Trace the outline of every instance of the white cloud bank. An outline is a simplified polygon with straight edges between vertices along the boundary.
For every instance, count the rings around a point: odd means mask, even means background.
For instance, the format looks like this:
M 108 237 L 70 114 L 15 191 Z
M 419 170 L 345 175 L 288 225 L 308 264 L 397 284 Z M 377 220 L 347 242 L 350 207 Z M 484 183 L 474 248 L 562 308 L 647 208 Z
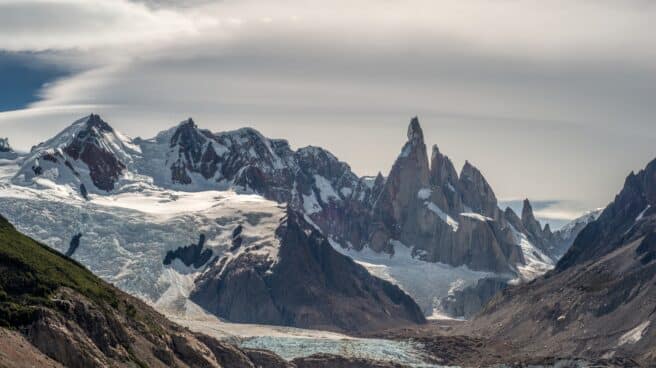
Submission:
M 459 163 L 469 159 L 482 169 L 501 197 L 582 198 L 597 208 L 613 197 L 628 170 L 640 168 L 653 154 L 656 83 L 656 39 L 650 25 L 656 21 L 656 5 L 649 1 L 415 0 L 307 1 L 149 1 L 145 3 L 95 0 L 0 0 L 0 49 L 15 51 L 42 51 L 53 62 L 73 65 L 84 70 L 43 88 L 41 101 L 22 111 L 0 113 L 0 124 L 17 146 L 26 147 L 50 135 L 74 119 L 93 110 L 105 116 L 113 125 L 129 134 L 149 136 L 192 114 L 204 126 L 218 131 L 249 124 L 269 135 L 289 138 L 294 145 L 316 144 L 326 146 L 364 175 L 388 169 L 401 146 L 407 118 L 419 113 L 429 143 L 436 143 Z

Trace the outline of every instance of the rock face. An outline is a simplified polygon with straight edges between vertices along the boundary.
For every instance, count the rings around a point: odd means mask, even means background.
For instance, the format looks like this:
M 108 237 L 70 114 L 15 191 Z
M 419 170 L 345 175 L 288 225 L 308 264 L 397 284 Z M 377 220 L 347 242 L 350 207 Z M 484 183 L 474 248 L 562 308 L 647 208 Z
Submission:
M 268 248 L 254 246 L 243 246 L 218 260 L 197 281 L 191 296 L 192 300 L 218 316 L 234 322 L 273 324 L 347 332 L 360 332 L 406 325 L 419 324 L 425 321 L 421 310 L 409 296 L 396 286 L 372 276 L 362 267 L 349 258 L 336 252 L 325 237 L 296 212 L 291 209 L 276 232 L 280 245 Z
M 78 248 L 80 245 L 80 240 L 82 236 L 82 233 L 77 233 L 79 234 L 74 235 L 71 240 L 69 244 L 69 247 L 65 254 L 68 257 L 72 257 L 72 256 Z
M 30 354 L 26 356 L 3 356 L 3 365 L 11 366 L 22 360 L 38 362 L 46 366 L 87 367 L 173 367 L 225 367 L 252 368 L 256 366 L 243 350 L 203 335 L 193 334 L 167 320 L 144 303 L 123 293 L 102 281 L 78 264 L 20 234 L 4 219 L 0 217 L 0 326 L 0 334 L 4 346 L 14 344 Z M 259 366 L 266 366 L 281 360 L 270 353 L 261 357 Z M 25 348 L 24 341 L 34 346 L 31 350 Z M 5 328 L 13 329 L 21 334 L 10 333 Z
M 485 278 L 478 281 L 475 285 L 461 290 L 457 290 L 451 295 L 442 301 L 442 307 L 450 315 L 469 319 L 477 314 L 485 305 L 492 298 L 499 292 L 508 287 L 508 280 L 496 278 Z
M 656 200 L 656 159 L 643 170 L 628 176 L 622 190 L 596 220 L 587 225 L 579 234 L 570 249 L 560 261 L 555 270 L 529 284 L 509 288 L 491 302 L 473 324 L 474 331 L 503 340 L 528 351 L 549 355 L 594 357 L 605 356 L 628 357 L 645 364 L 653 363 L 656 358 L 656 297 Z

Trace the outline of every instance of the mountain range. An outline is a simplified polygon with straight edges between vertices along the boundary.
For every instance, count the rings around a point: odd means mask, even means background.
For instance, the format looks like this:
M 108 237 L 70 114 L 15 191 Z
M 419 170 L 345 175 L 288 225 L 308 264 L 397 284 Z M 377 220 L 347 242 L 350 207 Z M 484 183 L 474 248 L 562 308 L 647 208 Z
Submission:
M 388 176 L 358 177 L 346 163 L 340 161 L 331 153 L 319 147 L 308 147 L 292 150 L 287 141 L 267 138 L 250 128 L 216 134 L 199 128 L 191 118 L 149 139 L 129 138 L 114 129 L 98 115 L 92 114 L 75 122 L 51 139 L 37 145 L 20 162 L 18 171 L 11 180 L 14 185 L 31 188 L 66 188 L 86 200 L 160 189 L 192 193 L 233 190 L 245 194 L 252 193 L 287 206 L 302 215 L 303 219 L 319 230 L 338 251 L 361 251 L 365 248 L 376 253 L 393 255 L 409 251 L 411 257 L 422 261 L 466 268 L 503 281 L 494 284 L 501 288 L 514 279 L 529 280 L 553 267 L 567 241 L 536 220 L 529 202 L 525 201 L 521 217 L 508 208 L 500 210 L 494 191 L 479 170 L 467 161 L 458 175 L 449 158 L 433 146 L 430 161 L 418 118 L 412 118 L 408 128 L 408 138 Z M 439 295 L 413 296 L 422 300 L 420 307 L 429 315 L 436 307 L 441 309 L 445 291 Z M 470 281 L 473 291 L 484 302 L 483 293 Z M 474 311 L 481 307 L 478 302 L 467 310 Z M 81 233 L 76 229 L 69 240 Z M 401 284 L 407 291 L 414 287 Z
M 527 198 L 519 215 L 510 208 L 500 209 L 495 193 L 479 169 L 467 160 L 458 173 L 451 160 L 434 145 L 429 155 L 418 118 L 411 119 L 405 143 L 387 176 L 360 177 L 327 150 L 311 146 L 293 150 L 286 140 L 271 139 L 250 128 L 218 133 L 202 129 L 190 118 L 150 139 L 127 137 L 93 113 L 77 121 L 52 138 L 33 147 L 28 154 L 15 153 L 4 139 L 0 179 L 1 212 L 19 231 L 76 260 L 108 282 L 154 306 L 159 312 L 191 326 L 207 319 L 208 313 L 228 322 L 284 326 L 358 334 L 395 329 L 422 329 L 431 314 L 470 318 L 466 333 L 513 341 L 522 352 L 535 346 L 516 342 L 526 338 L 533 342 L 552 339 L 553 345 L 540 353 L 556 356 L 558 346 L 572 355 L 589 356 L 591 351 L 650 359 L 640 340 L 650 323 L 625 331 L 609 322 L 609 335 L 634 332 L 620 350 L 602 344 L 592 347 L 594 338 L 571 328 L 597 323 L 601 313 L 591 307 L 602 289 L 605 294 L 599 307 L 622 323 L 629 319 L 615 310 L 628 298 L 650 294 L 651 235 L 654 173 L 653 162 L 642 172 L 630 176 L 621 193 L 606 209 L 589 212 L 557 231 L 539 223 Z M 571 285 L 574 297 L 586 306 L 568 313 L 561 284 Z M 580 338 L 592 341 L 575 347 L 555 343 Z M 630 244 L 636 251 L 620 251 Z M 622 292 L 614 291 L 621 279 Z M 591 266 L 596 276 L 589 280 Z M 621 261 L 611 258 L 624 253 Z

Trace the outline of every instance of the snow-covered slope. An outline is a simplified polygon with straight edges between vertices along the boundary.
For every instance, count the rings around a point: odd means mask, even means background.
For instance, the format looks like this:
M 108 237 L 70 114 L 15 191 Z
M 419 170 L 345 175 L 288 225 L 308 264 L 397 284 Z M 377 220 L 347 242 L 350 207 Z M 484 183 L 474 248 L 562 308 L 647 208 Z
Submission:
M 568 240 L 572 242 L 576 236 L 582 229 L 584 227 L 591 222 L 595 221 L 601 214 L 605 208 L 597 208 L 597 209 L 588 211 L 583 214 L 579 217 L 566 224 L 562 228 L 555 232 L 555 234 L 564 240 Z

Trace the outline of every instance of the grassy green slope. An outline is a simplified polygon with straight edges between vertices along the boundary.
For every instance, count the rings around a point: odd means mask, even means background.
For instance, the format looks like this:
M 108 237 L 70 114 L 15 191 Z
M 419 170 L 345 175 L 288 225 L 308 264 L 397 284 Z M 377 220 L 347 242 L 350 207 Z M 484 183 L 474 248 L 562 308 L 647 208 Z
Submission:
M 106 303 L 116 308 L 120 305 L 115 290 L 78 263 L 72 260 L 18 232 L 6 219 L 0 217 L 0 325 L 7 327 L 13 327 L 28 324 L 36 317 L 37 306 L 43 306 L 50 307 L 50 295 L 60 287 L 67 287 L 76 291 L 92 300 Z

